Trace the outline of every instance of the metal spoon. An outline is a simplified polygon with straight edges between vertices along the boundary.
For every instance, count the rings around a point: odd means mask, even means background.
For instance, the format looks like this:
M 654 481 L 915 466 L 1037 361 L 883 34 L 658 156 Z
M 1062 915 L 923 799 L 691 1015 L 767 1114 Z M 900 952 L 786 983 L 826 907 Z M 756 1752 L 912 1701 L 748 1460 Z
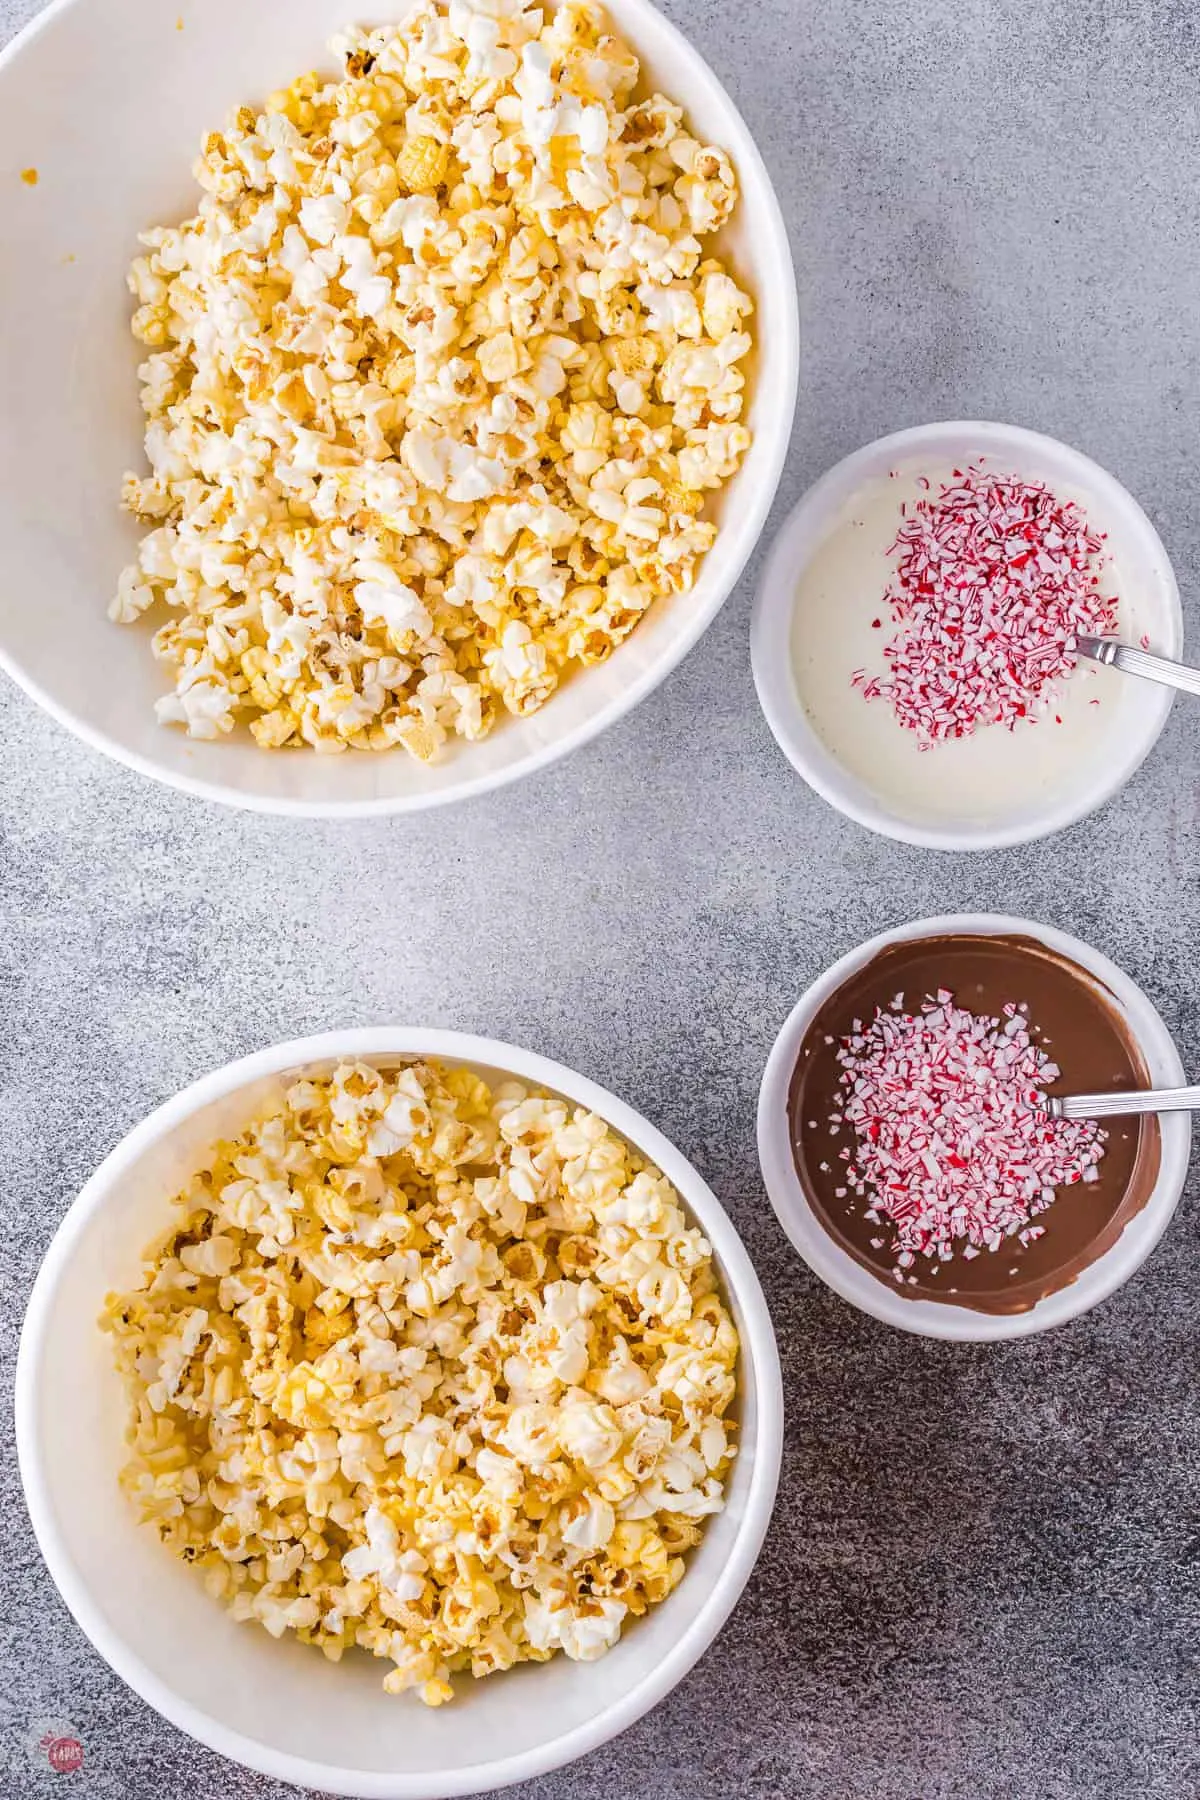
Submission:
M 1181 1088 L 1063 1096 L 1036 1094 L 1037 1108 L 1053 1119 L 1081 1120 L 1123 1115 L 1195 1110 L 1200 1110 L 1200 1085 Z
M 1100 663 L 1194 695 L 1200 695 L 1200 671 L 1114 640 L 1082 636 L 1076 638 L 1076 648 L 1080 654 Z

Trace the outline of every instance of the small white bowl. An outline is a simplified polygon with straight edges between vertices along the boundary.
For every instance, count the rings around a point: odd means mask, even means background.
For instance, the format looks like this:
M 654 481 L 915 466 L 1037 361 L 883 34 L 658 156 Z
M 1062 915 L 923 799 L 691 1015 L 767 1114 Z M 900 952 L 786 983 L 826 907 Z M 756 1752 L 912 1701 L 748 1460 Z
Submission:
M 126 276 L 140 230 L 193 213 L 198 193 L 190 172 L 201 141 L 237 105 L 263 97 L 299 71 L 327 65 L 326 41 L 350 19 L 375 12 L 342 0 L 55 0 L 0 56 L 0 228 L 7 272 L 0 288 L 0 551 L 9 601 L 0 617 L 0 663 L 40 705 L 92 746 L 149 775 L 196 795 L 264 812 L 345 817 L 416 811 L 477 795 L 545 767 L 612 725 L 654 689 L 697 641 L 732 590 L 763 527 L 787 451 L 795 403 L 799 339 L 794 274 L 779 205 L 759 151 L 735 106 L 696 49 L 646 0 L 606 0 L 607 15 L 643 60 L 648 79 L 679 104 L 700 137 L 728 148 L 740 182 L 740 204 L 719 242 L 756 301 L 747 421 L 755 439 L 743 465 L 715 503 L 718 537 L 690 593 L 659 602 L 609 662 L 573 677 L 536 715 L 504 720 L 483 743 L 449 745 L 442 760 L 427 769 L 402 752 L 325 757 L 310 751 L 263 752 L 244 730 L 213 744 L 157 724 L 152 707 L 170 683 L 150 652 L 150 625 L 116 626 L 105 615 L 119 572 L 134 554 L 140 527 L 118 508 L 123 473 L 144 467 L 136 366 L 145 354 L 130 336 Z M 36 187 L 18 179 L 27 166 L 39 172 Z
M 209 1747 L 271 1778 L 362 1800 L 430 1800 L 500 1787 L 554 1769 L 617 1735 L 670 1691 L 713 1640 L 748 1580 L 770 1517 L 778 1479 L 782 1437 L 782 1384 L 770 1316 L 754 1269 L 726 1213 L 691 1164 L 646 1120 L 604 1089 L 550 1060 L 488 1039 L 448 1031 L 382 1028 L 335 1032 L 275 1046 L 209 1074 L 157 1109 L 112 1151 L 75 1200 L 50 1246 L 30 1299 L 21 1339 L 16 1380 L 16 1431 L 22 1479 L 35 1533 L 52 1576 L 79 1625 L 118 1674 L 165 1718 Z M 332 1666 L 314 1649 L 236 1621 L 138 1519 L 116 1480 L 124 1456 L 125 1394 L 97 1320 L 106 1294 L 131 1283 L 144 1245 L 161 1231 L 172 1194 L 193 1174 L 216 1138 L 234 1133 L 298 1071 L 329 1071 L 343 1056 L 392 1065 L 421 1055 L 521 1078 L 595 1111 L 655 1163 L 671 1181 L 709 1240 L 740 1336 L 739 1451 L 728 1480 L 726 1509 L 711 1519 L 676 1592 L 631 1627 L 606 1657 L 584 1665 L 559 1657 L 476 1682 L 461 1680 L 452 1706 L 434 1711 L 381 1689 L 381 1664 L 363 1653 Z
M 847 979 L 889 945 L 933 935 L 1011 933 L 1036 940 L 1091 973 L 1114 998 L 1141 1051 L 1154 1087 L 1175 1087 L 1186 1081 L 1179 1055 L 1163 1021 L 1143 991 L 1109 959 L 1071 935 L 1020 917 L 970 913 L 919 920 L 877 935 L 840 959 L 808 989 L 785 1021 L 768 1059 L 760 1088 L 757 1128 L 759 1156 L 764 1182 L 780 1224 L 803 1259 L 828 1286 L 859 1309 L 888 1324 L 916 1334 L 955 1341 L 990 1341 L 1030 1336 L 1083 1314 L 1113 1293 L 1145 1262 L 1169 1224 L 1181 1196 L 1190 1156 L 1191 1124 L 1187 1114 L 1160 1115 L 1161 1157 L 1157 1181 L 1145 1206 L 1129 1221 L 1117 1242 L 1066 1286 L 1018 1315 L 992 1315 L 922 1298 L 909 1299 L 863 1267 L 835 1241 L 813 1211 L 795 1168 L 788 1114 L 789 1087 L 804 1036 L 816 1012 Z
M 837 463 L 808 490 L 779 530 L 761 577 L 752 623 L 753 670 L 761 706 L 780 748 L 809 785 L 844 814 L 878 833 L 912 844 L 959 851 L 990 849 L 1029 841 L 1066 827 L 1101 805 L 1125 784 L 1155 744 L 1172 704 L 1171 690 L 1096 666 L 1083 675 L 1105 699 L 1107 721 L 1093 751 L 1046 780 L 1046 733 L 1056 728 L 1047 721 L 1017 733 L 1023 776 L 1013 779 L 1011 798 L 953 816 L 938 799 L 945 756 L 957 754 L 959 746 L 939 746 L 911 764 L 910 777 L 925 786 L 913 804 L 883 791 L 841 759 L 818 732 L 801 699 L 794 671 L 793 627 L 801 575 L 860 498 L 888 477 L 965 465 L 982 455 L 997 473 L 1020 473 L 1082 503 L 1092 525 L 1108 534 L 1108 547 L 1132 583 L 1122 614 L 1121 635 L 1146 633 L 1157 652 L 1178 659 L 1182 646 L 1182 618 L 1176 579 L 1162 542 L 1142 508 L 1114 478 L 1087 457 L 1052 438 L 1005 424 L 963 421 L 925 425 L 881 438 Z M 892 740 L 881 756 L 892 780 L 917 747 L 888 719 Z M 866 703 L 845 676 L 845 710 L 861 709 L 865 729 L 878 733 L 887 702 Z M 1002 731 L 994 726 L 975 741 Z

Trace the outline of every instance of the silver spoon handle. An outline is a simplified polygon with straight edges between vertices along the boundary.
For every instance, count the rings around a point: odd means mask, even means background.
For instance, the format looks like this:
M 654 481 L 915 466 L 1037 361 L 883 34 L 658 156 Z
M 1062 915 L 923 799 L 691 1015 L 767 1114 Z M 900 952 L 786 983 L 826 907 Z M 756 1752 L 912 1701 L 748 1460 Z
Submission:
M 1193 1110 L 1200 1110 L 1200 1086 L 1190 1086 L 1175 1089 L 1121 1092 L 1117 1093 L 1046 1097 L 1046 1109 L 1052 1117 L 1074 1120 L 1104 1118 L 1112 1116 Z
M 1077 639 L 1078 652 L 1098 662 L 1125 672 L 1153 680 L 1181 691 L 1200 696 L 1200 671 L 1112 639 L 1105 639 L 1083 636 Z

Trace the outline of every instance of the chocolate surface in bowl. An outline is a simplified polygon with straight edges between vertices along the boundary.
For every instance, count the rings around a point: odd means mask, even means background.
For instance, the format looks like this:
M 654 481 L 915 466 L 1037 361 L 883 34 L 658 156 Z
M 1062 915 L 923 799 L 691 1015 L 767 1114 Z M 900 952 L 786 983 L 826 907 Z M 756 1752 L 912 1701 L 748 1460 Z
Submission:
M 871 1200 L 846 1189 L 842 1149 L 854 1150 L 853 1127 L 831 1131 L 830 1114 L 842 1113 L 845 1094 L 836 1050 L 859 1020 L 864 1026 L 899 993 L 910 1011 L 941 987 L 950 991 L 959 1007 L 1000 1018 L 1007 1003 L 1027 1004 L 1030 1034 L 1062 1070 L 1048 1092 L 1120 1091 L 1152 1085 L 1142 1055 L 1110 992 L 1085 969 L 1028 936 L 960 934 L 891 943 L 845 981 L 819 1008 L 803 1038 L 789 1090 L 789 1126 L 797 1172 L 814 1214 L 833 1239 L 861 1265 L 908 1297 L 930 1299 L 992 1313 L 1022 1312 L 1068 1284 L 1117 1241 L 1126 1224 L 1148 1201 L 1158 1175 L 1161 1139 L 1155 1117 L 1110 1120 L 1097 1181 L 1060 1190 L 1053 1204 L 1036 1218 L 1045 1234 L 1024 1247 L 1014 1235 L 996 1251 L 939 1263 L 919 1257 L 902 1284 L 893 1276 L 892 1226 L 864 1217 Z

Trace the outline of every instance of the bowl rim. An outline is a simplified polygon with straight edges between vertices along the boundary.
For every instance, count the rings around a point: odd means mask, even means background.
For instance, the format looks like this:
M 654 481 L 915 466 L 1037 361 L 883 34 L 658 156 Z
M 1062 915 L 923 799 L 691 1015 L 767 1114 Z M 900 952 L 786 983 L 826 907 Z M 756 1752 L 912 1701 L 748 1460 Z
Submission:
M 732 1221 L 711 1189 L 683 1153 L 636 1110 L 593 1081 L 542 1055 L 483 1036 L 443 1029 L 379 1026 L 331 1031 L 275 1044 L 205 1074 L 157 1106 L 119 1141 L 89 1178 L 60 1222 L 34 1281 L 20 1335 L 15 1382 L 15 1424 L 19 1465 L 26 1503 L 38 1544 L 55 1585 L 80 1628 L 121 1679 L 168 1721 L 209 1748 L 266 1776 L 356 1800 L 431 1800 L 478 1793 L 549 1772 L 614 1738 L 667 1695 L 708 1648 L 737 1602 L 757 1559 L 772 1514 L 779 1476 L 783 1435 L 782 1377 L 772 1320 L 756 1271 Z M 54 1295 L 83 1232 L 127 1168 L 195 1111 L 261 1078 L 345 1057 L 381 1060 L 427 1056 L 508 1072 L 595 1111 L 658 1166 L 699 1222 L 742 1313 L 742 1353 L 753 1366 L 759 1415 L 750 1485 L 732 1549 L 699 1613 L 654 1671 L 593 1719 L 530 1750 L 478 1763 L 446 1775 L 359 1771 L 269 1749 L 185 1700 L 107 1624 L 60 1538 L 50 1484 L 41 1461 L 38 1425 L 38 1380 Z
M 772 334 L 770 385 L 778 406 L 754 434 L 768 449 L 766 468 L 743 510 L 720 528 L 734 548 L 727 573 L 702 608 L 681 611 L 680 627 L 655 660 L 607 703 L 567 730 L 506 766 L 423 791 L 338 801 L 248 792 L 218 778 L 166 767 L 155 758 L 121 743 L 60 700 L 29 674 L 0 641 L 0 666 L 33 701 L 87 746 L 144 776 L 197 798 L 267 815 L 343 819 L 415 814 L 469 800 L 536 774 L 584 746 L 636 708 L 677 667 L 705 633 L 736 588 L 761 535 L 781 480 L 790 444 L 798 391 L 800 340 L 798 292 L 789 239 L 775 187 L 757 143 L 738 106 L 700 51 L 652 0 L 622 0 L 635 13 L 652 14 L 668 40 L 672 55 L 692 67 L 696 80 L 724 121 L 722 129 L 743 194 L 752 184 L 766 217 L 765 255 L 770 267 L 769 281 L 786 314 L 786 329 Z M 0 82 L 34 39 L 90 0 L 53 0 L 0 49 Z M 755 379 L 766 386 L 765 354 Z
M 815 1012 L 843 982 L 886 946 L 931 935 L 1011 933 L 1028 936 L 1080 965 L 1110 989 L 1161 1086 L 1183 1085 L 1185 1078 L 1178 1050 L 1162 1019 L 1144 991 L 1108 957 L 1075 936 L 1027 918 L 1001 913 L 966 912 L 913 920 L 878 933 L 841 956 L 807 988 L 782 1025 L 764 1067 L 757 1113 L 757 1142 L 763 1181 L 780 1224 L 798 1254 L 825 1284 L 856 1308 L 908 1333 L 957 1342 L 990 1342 L 1028 1337 L 1082 1315 L 1114 1294 L 1145 1262 L 1165 1232 L 1181 1199 L 1191 1151 L 1191 1122 L 1186 1114 L 1160 1115 L 1161 1164 L 1154 1188 L 1144 1207 L 1131 1218 L 1114 1245 L 1085 1268 L 1075 1280 L 1022 1313 L 996 1316 L 937 1301 L 906 1298 L 858 1264 L 816 1218 L 795 1168 L 788 1126 L 788 1090 L 801 1042 Z
M 998 421 L 949 419 L 899 430 L 868 442 L 838 460 L 807 489 L 779 527 L 764 564 L 751 615 L 751 660 L 760 706 L 781 751 L 807 784 L 834 808 L 869 830 L 906 844 L 956 852 L 998 849 L 1038 840 L 1074 824 L 1105 804 L 1130 780 L 1157 743 L 1174 701 L 1172 692 L 1164 687 L 1147 695 L 1148 720 L 1135 732 L 1124 734 L 1119 749 L 1107 758 L 1097 779 L 1075 796 L 1047 804 L 1025 824 L 946 824 L 908 819 L 877 798 L 864 781 L 846 769 L 814 730 L 795 691 L 791 670 L 790 636 L 798 562 L 815 550 L 832 513 L 843 503 L 853 481 L 886 452 L 899 457 L 939 445 L 954 433 L 976 438 L 986 453 L 1022 452 L 1063 461 L 1108 509 L 1122 514 L 1160 564 L 1169 617 L 1161 653 L 1178 660 L 1183 648 L 1183 619 L 1176 574 L 1160 535 L 1138 500 L 1109 471 L 1082 452 L 1050 435 Z

